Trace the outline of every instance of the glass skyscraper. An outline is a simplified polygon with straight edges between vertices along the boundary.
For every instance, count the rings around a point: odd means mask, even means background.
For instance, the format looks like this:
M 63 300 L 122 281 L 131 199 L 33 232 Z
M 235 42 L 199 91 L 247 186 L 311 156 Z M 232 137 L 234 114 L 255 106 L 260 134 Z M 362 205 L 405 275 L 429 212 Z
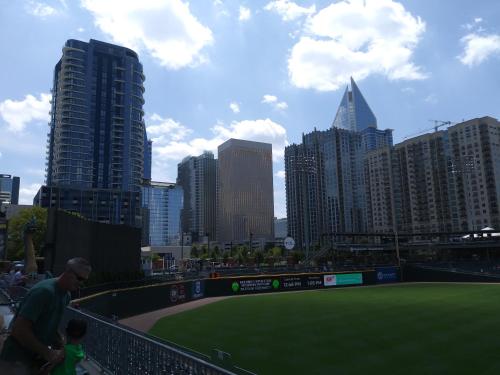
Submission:
M 142 187 L 142 204 L 149 212 L 149 226 L 148 235 L 149 239 L 147 245 L 156 246 L 179 245 L 181 237 L 180 215 L 183 204 L 183 191 L 181 187 L 172 183 L 158 182 L 153 182 Z
M 351 91 L 348 86 L 345 91 L 333 122 L 332 127 L 355 131 L 361 131 L 367 128 L 377 128 L 377 120 L 371 109 L 353 79 L 351 77 Z
M 184 205 L 181 215 L 181 224 L 183 233 L 189 234 L 194 242 L 200 241 L 206 236 L 214 240 L 216 236 L 217 208 L 217 162 L 212 152 L 205 152 L 201 155 L 196 157 L 192 156 L 186 157 L 178 165 L 178 171 L 177 184 L 183 187 L 184 195 Z
M 94 40 L 88 43 L 76 40 L 68 40 L 63 48 L 63 55 L 54 70 L 50 131 L 47 144 L 46 183 L 35 199 L 35 204 L 75 211 L 90 219 L 119 224 L 140 225 L 140 192 L 143 178 L 150 178 L 151 150 L 148 142 L 143 118 L 144 90 L 143 83 L 145 79 L 142 66 L 135 52 L 126 48 Z M 106 206 L 106 209 L 92 209 L 95 200 L 99 201 L 97 207 Z
M 0 203 L 5 202 L 12 204 L 18 204 L 20 184 L 20 177 L 13 176 L 6 174 L 0 174 Z
M 354 81 L 351 79 L 351 90 L 347 89 L 344 94 L 331 129 L 323 131 L 316 130 L 303 136 L 302 144 L 293 144 L 285 148 L 285 161 L 288 233 L 295 238 L 298 247 L 303 249 L 326 240 L 328 234 L 338 232 L 366 232 L 368 228 L 366 182 L 364 161 L 367 153 L 385 146 L 392 146 L 392 129 L 381 130 L 377 129 L 377 120 Z

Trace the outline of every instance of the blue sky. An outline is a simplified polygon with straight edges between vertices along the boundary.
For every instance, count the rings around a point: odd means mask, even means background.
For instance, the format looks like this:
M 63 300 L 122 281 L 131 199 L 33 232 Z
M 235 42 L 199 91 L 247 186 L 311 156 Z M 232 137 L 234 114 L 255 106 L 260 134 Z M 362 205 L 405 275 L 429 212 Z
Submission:
M 211 0 L 184 2 L 180 0 L 84 0 L 20 1 L 0 0 L 0 172 L 21 176 L 21 203 L 30 203 L 44 178 L 45 150 L 52 74 L 66 40 L 72 38 L 87 41 L 91 38 L 131 47 L 139 53 L 146 77 L 145 109 L 148 132 L 153 141 L 153 180 L 175 181 L 178 162 L 187 155 L 198 155 L 205 150 L 216 151 L 217 146 L 230 137 L 273 143 L 275 203 L 275 217 L 286 217 L 283 158 L 285 144 L 300 143 L 302 133 L 330 127 L 349 77 L 353 76 L 378 119 L 379 128 L 393 128 L 395 142 L 432 128 L 434 119 L 454 122 L 487 115 L 500 118 L 500 4 L 495 1 L 420 0 L 395 2 L 386 0 L 362 1 L 261 1 Z

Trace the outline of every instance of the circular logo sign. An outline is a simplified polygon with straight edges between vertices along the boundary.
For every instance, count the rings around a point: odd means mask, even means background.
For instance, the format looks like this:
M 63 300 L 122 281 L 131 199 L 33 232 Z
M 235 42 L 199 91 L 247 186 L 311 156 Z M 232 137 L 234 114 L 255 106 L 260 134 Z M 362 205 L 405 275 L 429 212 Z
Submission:
M 233 282 L 231 287 L 232 287 L 233 292 L 238 292 L 240 288 L 239 283 L 237 282 Z
M 284 245 L 287 250 L 292 250 L 294 248 L 295 244 L 295 240 L 291 237 L 286 237 L 284 240 Z
M 278 289 L 280 284 L 279 282 L 280 281 L 276 279 L 272 281 L 272 286 L 274 289 Z

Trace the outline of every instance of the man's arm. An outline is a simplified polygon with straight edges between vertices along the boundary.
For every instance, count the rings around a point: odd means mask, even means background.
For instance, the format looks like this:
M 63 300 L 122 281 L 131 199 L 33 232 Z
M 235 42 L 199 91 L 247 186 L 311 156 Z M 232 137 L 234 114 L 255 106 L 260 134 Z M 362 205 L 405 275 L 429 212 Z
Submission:
M 19 315 L 14 322 L 11 335 L 15 338 L 16 341 L 24 347 L 38 354 L 48 361 L 48 362 L 55 363 L 59 361 L 63 358 L 64 352 L 61 350 L 54 350 L 50 349 L 39 341 L 36 337 L 33 332 L 33 322 Z

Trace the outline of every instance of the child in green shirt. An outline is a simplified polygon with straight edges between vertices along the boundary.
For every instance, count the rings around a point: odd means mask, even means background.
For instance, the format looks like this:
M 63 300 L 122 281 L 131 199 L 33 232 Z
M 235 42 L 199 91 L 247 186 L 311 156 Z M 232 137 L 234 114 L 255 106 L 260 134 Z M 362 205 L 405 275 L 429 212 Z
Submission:
M 67 343 L 64 348 L 65 354 L 64 361 L 59 364 L 51 371 L 51 375 L 76 375 L 76 364 L 83 359 L 85 355 L 81 343 L 86 333 L 87 327 L 86 321 L 77 319 L 71 319 L 68 323 L 66 330 L 67 339 Z

